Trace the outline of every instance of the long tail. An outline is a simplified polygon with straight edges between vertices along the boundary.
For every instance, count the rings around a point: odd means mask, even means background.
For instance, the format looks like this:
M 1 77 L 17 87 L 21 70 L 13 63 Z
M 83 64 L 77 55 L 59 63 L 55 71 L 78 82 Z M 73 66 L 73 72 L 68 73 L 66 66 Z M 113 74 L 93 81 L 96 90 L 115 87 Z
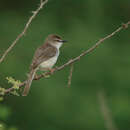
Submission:
M 34 69 L 30 71 L 26 84 L 23 92 L 22 96 L 27 96 L 28 92 L 29 94 L 30 87 L 32 83 L 32 81 L 34 78 L 35 74 L 37 70 L 38 69 Z

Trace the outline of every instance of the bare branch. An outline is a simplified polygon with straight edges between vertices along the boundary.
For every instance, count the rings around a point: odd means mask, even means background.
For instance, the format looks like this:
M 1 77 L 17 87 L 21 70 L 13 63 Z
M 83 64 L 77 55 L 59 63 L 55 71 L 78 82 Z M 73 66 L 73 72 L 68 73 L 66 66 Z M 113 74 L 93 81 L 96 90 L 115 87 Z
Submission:
M 32 21 L 43 7 L 48 1 L 49 0 L 42 1 L 44 0 L 41 0 L 40 5 L 37 9 L 37 10 L 32 12 L 33 14 L 29 19 L 25 26 L 23 30 L 12 43 L 9 47 L 4 53 L 0 59 L 0 63 L 4 60 L 8 53 L 9 53 L 19 40 L 26 32 L 29 27 L 29 25 L 30 25 Z
M 123 29 L 127 29 L 125 28 L 128 27 L 130 25 L 130 21 L 128 22 L 125 24 L 124 24 L 113 32 L 105 37 L 100 39 L 99 41 L 95 43 L 92 47 L 87 50 L 83 52 L 78 56 L 70 60 L 64 64 L 54 69 L 56 70 L 53 72 L 59 71 L 63 69 L 67 66 L 71 65 L 71 64 L 80 60 L 80 58 L 84 56 L 93 51 L 95 50 L 93 49 L 95 49 L 102 43 L 106 40 L 110 38 L 115 35 L 115 34 L 119 32 Z M 45 77 L 44 75 L 40 75 L 37 77 L 38 78 L 34 80 L 39 80 L 40 78 Z M 47 73 L 44 74 L 46 75 L 51 75 L 51 73 L 49 72 Z
M 100 90 L 97 95 L 98 97 L 99 102 L 100 106 L 100 109 L 105 122 L 105 125 L 108 130 L 118 130 L 112 118 L 112 115 L 110 110 L 107 104 L 105 95 L 104 91 Z
M 72 76 L 73 71 L 74 67 L 72 63 L 70 67 L 70 72 L 68 78 L 68 87 L 70 87 L 71 86 Z
M 55 72 L 59 71 L 72 64 L 80 60 L 80 58 L 95 50 L 98 46 L 106 40 L 110 38 L 119 32 L 123 29 L 128 29 L 126 28 L 130 25 L 130 21 L 128 22 L 125 24 L 124 24 L 120 27 L 110 34 L 103 38 L 102 38 L 95 43 L 92 47 L 82 53 L 78 56 L 70 60 L 64 64 L 60 66 L 55 68 L 54 73 L 49 72 L 45 72 L 44 74 L 39 75 L 35 78 L 34 79 L 34 80 L 38 80 L 49 75 L 53 75 Z M 8 88 L 10 89 L 6 89 L 5 93 L 8 93 L 14 89 L 12 88 Z M 23 87 L 25 85 L 26 81 L 25 81 L 18 87 Z

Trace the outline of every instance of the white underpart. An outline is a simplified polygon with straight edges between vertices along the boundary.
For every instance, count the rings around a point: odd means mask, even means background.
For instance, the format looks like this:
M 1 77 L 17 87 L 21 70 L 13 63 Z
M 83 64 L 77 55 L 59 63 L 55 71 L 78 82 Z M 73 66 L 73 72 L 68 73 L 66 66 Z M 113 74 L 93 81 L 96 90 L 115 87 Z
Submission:
M 62 46 L 63 42 L 57 42 L 57 43 L 52 46 L 54 46 L 58 49 Z
M 57 60 L 60 52 L 59 51 L 60 46 L 61 47 L 63 43 L 61 42 L 57 43 L 59 44 L 55 44 L 55 46 L 57 49 L 58 50 L 55 56 L 46 61 L 44 61 L 44 62 L 40 64 L 40 68 L 44 70 L 45 69 L 46 70 L 47 69 L 51 69 L 53 67 Z

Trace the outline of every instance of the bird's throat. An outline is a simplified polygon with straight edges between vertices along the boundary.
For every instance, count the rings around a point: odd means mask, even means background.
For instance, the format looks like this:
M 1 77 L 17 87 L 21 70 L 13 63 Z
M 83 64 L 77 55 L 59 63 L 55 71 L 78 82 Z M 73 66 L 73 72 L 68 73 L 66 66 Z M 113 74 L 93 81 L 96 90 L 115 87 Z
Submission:
M 59 49 L 62 45 L 64 43 L 60 42 L 58 42 L 54 44 L 50 44 L 55 47 L 59 50 Z

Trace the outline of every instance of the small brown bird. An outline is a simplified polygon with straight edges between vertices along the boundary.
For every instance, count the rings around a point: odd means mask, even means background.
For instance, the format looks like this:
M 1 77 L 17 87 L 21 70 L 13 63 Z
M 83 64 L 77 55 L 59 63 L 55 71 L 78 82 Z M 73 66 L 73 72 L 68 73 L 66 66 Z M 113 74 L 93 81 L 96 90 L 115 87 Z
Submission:
M 30 69 L 30 73 L 29 73 L 27 81 L 22 95 L 24 96 L 28 96 L 27 95 L 30 89 L 31 84 L 37 70 L 39 69 L 43 71 L 47 71 L 48 70 L 52 71 L 53 70 L 52 68 L 56 62 L 60 52 L 59 53 L 59 48 L 61 47 L 64 42 L 66 42 L 66 41 L 61 39 L 61 37 L 57 35 L 52 34 L 50 35 L 46 38 L 45 43 L 36 50 L 34 55 Z

